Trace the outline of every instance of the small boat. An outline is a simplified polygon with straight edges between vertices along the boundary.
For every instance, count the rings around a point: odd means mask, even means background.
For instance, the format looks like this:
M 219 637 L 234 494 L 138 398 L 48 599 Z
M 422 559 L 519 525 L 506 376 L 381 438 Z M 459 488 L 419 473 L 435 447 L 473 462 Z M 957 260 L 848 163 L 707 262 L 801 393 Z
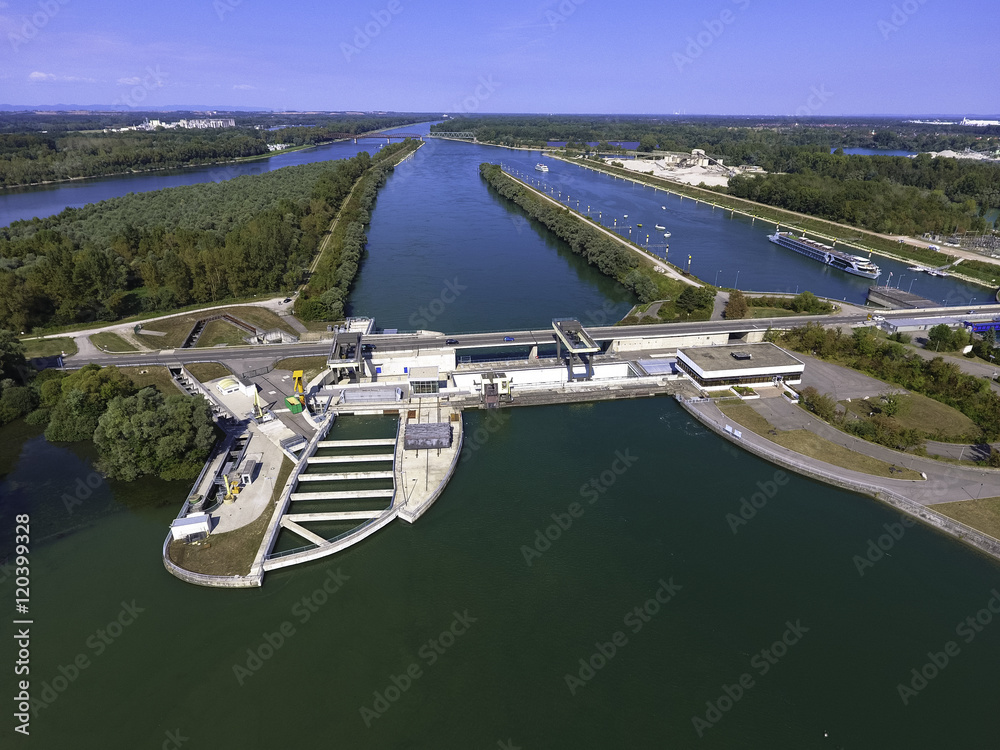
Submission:
M 541 163 L 537 163 L 535 167 L 536 172 L 537 171 L 544 172 L 548 172 L 550 168 L 546 165 Z
M 666 207 L 665 206 L 661 206 L 661 209 L 665 210 Z
M 671 233 L 669 231 L 664 233 L 664 238 L 668 238 L 671 237 Z
M 910 266 L 912 267 L 907 267 L 907 270 L 918 272 L 922 272 L 927 271 L 927 269 L 923 267 L 917 266 Z
M 637 226 L 638 228 L 642 228 L 642 223 L 638 223 Z
M 655 227 L 658 230 L 664 230 L 665 228 L 665 226 L 664 225 L 656 224 Z

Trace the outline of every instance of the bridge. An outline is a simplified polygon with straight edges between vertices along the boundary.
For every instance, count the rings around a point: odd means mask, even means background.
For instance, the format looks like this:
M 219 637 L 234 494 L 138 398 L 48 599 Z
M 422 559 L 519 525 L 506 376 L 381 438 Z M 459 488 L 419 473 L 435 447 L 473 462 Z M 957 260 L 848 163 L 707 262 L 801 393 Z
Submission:
M 427 137 L 434 137 L 458 139 L 476 141 L 476 136 L 474 132 L 466 131 L 456 131 L 452 132 L 444 131 L 434 131 L 429 133 Z
M 374 139 L 379 140 L 384 139 L 389 143 L 394 139 L 401 140 L 410 139 L 423 140 L 424 135 L 415 133 L 392 133 L 378 132 L 358 135 L 345 134 L 343 138 L 352 138 L 356 144 L 359 140 L 368 139 Z

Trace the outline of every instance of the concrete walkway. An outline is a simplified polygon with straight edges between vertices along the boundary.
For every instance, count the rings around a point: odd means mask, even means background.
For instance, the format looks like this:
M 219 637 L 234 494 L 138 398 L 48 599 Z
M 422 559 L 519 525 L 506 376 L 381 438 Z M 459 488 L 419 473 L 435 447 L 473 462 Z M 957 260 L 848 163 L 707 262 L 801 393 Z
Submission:
M 847 434 L 826 423 L 785 399 L 762 399 L 746 403 L 778 429 L 783 430 L 805 429 L 831 442 L 891 464 L 927 474 L 928 481 L 896 480 L 845 470 L 825 464 L 828 469 L 863 478 L 870 484 L 895 490 L 924 505 L 986 497 L 1000 497 L 1000 471 L 971 467 L 955 466 L 890 449 Z M 794 453 L 800 462 L 819 464 L 824 462 Z M 744 439 L 749 439 L 750 430 L 743 430 Z M 718 415 L 732 423 L 730 419 L 717 410 Z M 772 444 L 776 448 L 783 450 L 780 446 Z

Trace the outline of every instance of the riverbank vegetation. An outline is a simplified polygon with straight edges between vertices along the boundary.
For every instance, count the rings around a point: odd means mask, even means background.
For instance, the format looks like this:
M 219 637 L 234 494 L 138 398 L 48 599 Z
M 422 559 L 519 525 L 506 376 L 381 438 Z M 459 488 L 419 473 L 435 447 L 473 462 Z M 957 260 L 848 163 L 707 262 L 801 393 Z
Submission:
M 749 165 L 763 168 L 768 174 L 734 176 L 728 186 L 714 191 L 880 233 L 899 234 L 980 232 L 993 225 L 1000 202 L 1000 164 L 986 161 L 933 157 L 926 153 L 916 156 L 844 155 L 840 148 L 939 150 L 968 148 L 995 151 L 1000 144 L 1000 128 L 976 128 L 974 134 L 958 126 L 928 127 L 891 120 L 835 122 L 819 128 L 780 117 L 753 123 L 725 118 L 663 118 L 497 116 L 459 118 L 431 128 L 474 132 L 480 141 L 509 145 L 544 147 L 548 141 L 568 141 L 567 153 L 585 153 L 595 149 L 585 144 L 597 142 L 596 151 L 607 154 L 622 150 L 608 145 L 608 141 L 636 141 L 640 152 L 688 152 L 697 148 L 728 165 Z
M 295 315 L 306 321 L 337 321 L 345 317 L 345 304 L 351 285 L 356 277 L 367 242 L 365 231 L 379 191 L 394 169 L 393 165 L 420 146 L 416 141 L 409 140 L 382 148 L 373 159 L 373 164 L 364 174 L 340 211 L 336 224 L 319 249 L 320 255 L 306 285 L 295 300 Z
M 192 479 L 198 475 L 217 435 L 207 402 L 159 387 L 138 388 L 129 374 L 115 367 L 86 366 L 71 373 L 50 369 L 37 374 L 27 366 L 23 345 L 10 331 L 0 330 L 0 426 L 23 416 L 31 426 L 44 428 L 46 439 L 52 442 L 71 442 L 93 440 L 99 451 L 98 468 L 107 476 L 128 481 L 147 475 L 156 475 L 163 479 Z
M 894 465 L 876 458 L 854 451 L 825 439 L 808 430 L 777 430 L 761 415 L 748 404 L 737 401 L 719 402 L 719 409 L 727 416 L 744 427 L 785 448 L 821 461 L 843 468 L 876 476 L 903 479 L 920 479 L 921 475 L 915 471 Z
M 817 298 L 812 292 L 805 291 L 793 297 L 786 297 L 766 295 L 762 296 L 745 297 L 741 291 L 733 290 L 730 294 L 729 303 L 726 308 L 726 318 L 731 319 L 751 317 L 758 317 L 754 314 L 757 309 L 771 311 L 784 311 L 791 314 L 811 315 L 830 314 L 834 311 L 834 304 Z M 735 297 L 737 301 L 736 308 L 731 311 Z
M 193 303 L 208 303 L 291 289 L 301 281 L 326 229 L 357 180 L 369 169 L 407 146 L 395 144 L 383 148 L 374 159 L 365 151 L 350 159 L 289 167 L 258 175 L 125 196 L 65 211 L 53 217 L 17 222 L 0 231 L 0 323 L 17 331 L 95 321 L 112 321 L 140 312 L 169 311 Z
M 811 324 L 779 333 L 770 331 L 767 338 L 785 347 L 853 368 L 877 378 L 931 398 L 956 409 L 971 419 L 978 429 L 978 434 L 966 436 L 973 441 L 992 441 L 1000 437 L 1000 397 L 991 389 L 987 380 L 963 373 L 957 365 L 938 357 L 929 360 L 907 351 L 902 343 L 881 338 L 869 327 L 855 328 L 852 335 L 844 335 L 840 329 L 827 329 L 817 324 Z M 811 410 L 820 415 L 832 413 L 825 401 L 829 398 L 820 393 L 812 402 Z M 857 429 L 877 434 L 888 434 L 891 423 L 880 424 L 877 419 L 874 425 L 859 424 Z M 911 438 L 903 433 L 885 438 L 907 443 Z M 805 406 L 810 406 L 803 393 Z
M 652 263 L 592 226 L 569 209 L 556 206 L 538 197 L 519 183 L 503 173 L 499 165 L 484 163 L 480 165 L 480 173 L 490 186 L 505 198 L 514 202 L 532 218 L 538 221 L 569 245 L 573 252 L 580 255 L 604 274 L 616 280 L 636 295 L 641 303 L 663 300 L 656 319 L 648 318 L 649 322 L 662 322 L 678 319 L 692 320 L 705 319 L 711 314 L 715 291 L 706 287 L 694 287 L 657 272 Z M 628 324 L 640 321 L 627 318 L 621 322 Z
M 53 114 L 0 113 L 0 188 L 72 179 L 166 169 L 247 158 L 269 154 L 269 145 L 280 143 L 292 147 L 316 145 L 355 135 L 416 122 L 425 118 L 404 115 L 380 116 L 316 115 L 303 123 L 300 118 L 234 115 L 240 127 L 219 129 L 158 128 L 152 131 L 105 132 L 104 128 L 130 126 L 144 121 L 145 116 L 131 113 L 126 117 Z M 181 113 L 165 118 L 163 113 L 146 113 L 150 119 L 168 119 L 172 121 L 199 115 Z

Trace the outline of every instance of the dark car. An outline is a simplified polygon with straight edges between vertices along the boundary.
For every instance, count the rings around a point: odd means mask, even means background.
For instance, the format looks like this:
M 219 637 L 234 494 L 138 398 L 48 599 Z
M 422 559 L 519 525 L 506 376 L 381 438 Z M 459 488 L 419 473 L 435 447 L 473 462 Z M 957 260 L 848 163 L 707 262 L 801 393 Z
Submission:
M 514 340 L 514 338 L 510 336 L 505 336 L 503 340 L 505 341 L 503 342 L 513 342 Z
M 292 301 L 291 298 L 285 298 L 283 301 L 283 303 L 288 303 Z
M 453 338 L 450 338 L 446 339 L 446 344 L 451 345 L 455 345 L 460 344 L 458 340 Z

